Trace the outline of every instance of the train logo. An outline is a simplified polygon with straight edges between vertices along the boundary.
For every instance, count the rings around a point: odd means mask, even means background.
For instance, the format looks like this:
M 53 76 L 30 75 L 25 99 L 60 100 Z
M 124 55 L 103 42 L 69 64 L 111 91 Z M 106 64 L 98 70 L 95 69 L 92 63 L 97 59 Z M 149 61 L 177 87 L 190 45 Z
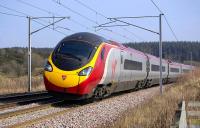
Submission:
M 111 79 L 113 80 L 115 76 L 115 72 L 117 63 L 117 60 L 116 59 L 112 61 L 112 75 Z
M 66 75 L 62 75 L 62 80 L 64 80 L 68 77 Z

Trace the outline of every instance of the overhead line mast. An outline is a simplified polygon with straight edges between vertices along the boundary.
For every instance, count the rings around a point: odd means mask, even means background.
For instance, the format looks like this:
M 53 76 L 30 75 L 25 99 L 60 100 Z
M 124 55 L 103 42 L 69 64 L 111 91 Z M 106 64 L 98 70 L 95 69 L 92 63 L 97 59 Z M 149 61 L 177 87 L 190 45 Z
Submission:
M 31 92 L 32 90 L 32 84 L 31 79 L 32 81 L 31 76 L 32 76 L 31 73 L 32 73 L 31 68 L 32 70 L 31 65 L 32 64 L 31 57 L 32 52 L 31 49 L 31 35 L 36 33 L 46 28 L 47 28 L 52 25 L 54 26 L 54 24 L 59 22 L 67 18 L 68 19 L 71 17 L 27 17 L 28 19 L 28 86 L 29 84 L 28 91 Z M 47 25 L 36 30 L 32 31 L 31 30 L 31 20 L 43 19 L 45 18 L 58 19 L 60 20 L 54 21 L 54 22 Z
M 162 24 L 162 19 L 161 14 L 164 15 L 164 18 L 166 22 L 172 33 L 172 34 L 177 41 L 178 41 L 178 39 L 174 31 L 168 21 L 162 10 L 161 10 L 153 0 L 150 0 L 160 13 L 160 19 L 159 17 L 160 21 L 159 19 L 160 23 L 159 21 L 160 27 L 159 26 L 160 30 L 159 28 L 160 38 L 159 49 L 160 63 L 160 89 L 161 95 L 163 93 L 162 90 L 162 83 L 161 79 L 162 75 L 162 59 L 161 61 L 162 57 L 162 27 L 161 22 Z

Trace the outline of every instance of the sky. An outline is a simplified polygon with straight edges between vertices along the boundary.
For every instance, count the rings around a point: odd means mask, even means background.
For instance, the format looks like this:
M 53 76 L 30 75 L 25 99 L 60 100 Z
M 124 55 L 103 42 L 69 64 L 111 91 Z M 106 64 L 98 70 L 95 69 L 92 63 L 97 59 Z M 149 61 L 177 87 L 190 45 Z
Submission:
M 120 43 L 131 42 L 154 41 L 159 41 L 159 35 L 147 31 L 130 26 L 95 28 L 100 25 L 111 21 L 106 18 L 121 17 L 150 16 L 158 16 L 160 13 L 156 7 L 152 4 L 151 0 L 33 0 L 0 0 L 0 47 L 28 47 L 28 20 L 25 16 L 38 17 L 48 17 L 57 16 L 70 17 L 59 22 L 54 25 L 39 31 L 31 35 L 32 47 L 54 47 L 63 38 L 68 35 L 79 32 L 89 32 L 97 34 L 106 38 L 107 39 L 116 41 Z M 155 2 L 165 15 L 176 36 L 179 41 L 200 41 L 200 7 L 199 9 L 200 1 L 198 0 L 153 0 Z M 159 30 L 159 18 L 140 18 L 138 19 L 121 19 L 132 24 L 136 25 L 158 32 Z M 32 32 L 59 19 L 46 18 L 46 19 L 41 18 L 37 19 L 31 20 L 31 32 Z M 163 16 L 162 21 L 162 25 L 163 41 L 176 41 Z M 124 24 L 117 22 L 108 25 L 124 25 Z M 7 15 L 1 13 L 13 14 L 19 16 Z

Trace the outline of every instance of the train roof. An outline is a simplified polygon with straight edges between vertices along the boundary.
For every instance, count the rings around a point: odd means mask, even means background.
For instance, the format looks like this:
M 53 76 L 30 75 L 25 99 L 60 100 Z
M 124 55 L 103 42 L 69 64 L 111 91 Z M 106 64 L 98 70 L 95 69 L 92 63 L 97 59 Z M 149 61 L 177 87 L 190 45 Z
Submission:
M 109 41 L 104 38 L 95 34 L 87 32 L 79 32 L 81 33 L 76 33 L 71 35 L 64 38 L 61 42 L 65 41 L 74 40 L 82 41 L 87 42 L 95 46 L 99 46 L 102 42 L 107 42 Z

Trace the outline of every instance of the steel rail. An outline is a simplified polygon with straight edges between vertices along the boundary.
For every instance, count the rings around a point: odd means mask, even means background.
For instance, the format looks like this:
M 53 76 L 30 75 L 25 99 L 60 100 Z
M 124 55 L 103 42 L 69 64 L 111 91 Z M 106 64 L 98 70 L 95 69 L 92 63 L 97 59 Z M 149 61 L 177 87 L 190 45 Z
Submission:
M 28 108 L 24 109 L 22 109 L 14 111 L 4 113 L 0 114 L 0 119 L 4 119 L 10 117 L 17 116 L 18 115 L 22 115 L 27 113 L 31 113 L 32 112 L 41 110 L 50 108 L 50 107 L 58 105 L 60 105 L 58 104 L 64 102 L 62 101 L 58 100 L 60 101 L 54 101 L 54 102 L 41 105 Z
M 46 91 L 40 91 L 38 92 L 24 93 L 9 94 L 1 95 L 0 96 L 0 102 L 9 100 L 14 99 L 16 99 L 26 97 L 30 97 L 42 95 L 48 95 L 48 92 Z
M 52 96 L 47 96 L 43 97 L 39 97 L 31 99 L 21 100 L 23 101 L 12 102 L 0 104 L 0 110 L 9 109 L 7 108 L 15 107 L 21 105 L 23 105 L 33 103 L 37 101 L 47 100 L 52 98 Z

